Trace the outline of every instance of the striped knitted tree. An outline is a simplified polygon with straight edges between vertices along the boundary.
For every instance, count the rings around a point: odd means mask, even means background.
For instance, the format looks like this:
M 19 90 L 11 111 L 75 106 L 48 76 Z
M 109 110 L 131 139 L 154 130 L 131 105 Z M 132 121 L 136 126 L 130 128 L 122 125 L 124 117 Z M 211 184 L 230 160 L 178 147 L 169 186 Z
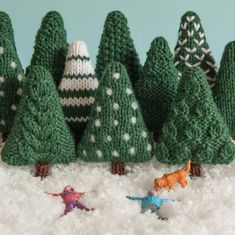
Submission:
M 122 63 L 126 68 L 128 72 L 132 84 L 134 84 L 136 80 L 138 80 L 140 76 L 141 67 L 138 55 L 135 48 L 132 38 L 131 38 L 127 20 L 125 16 L 119 11 L 114 11 L 109 13 L 104 24 L 104 28 L 99 47 L 99 52 L 97 56 L 96 71 L 98 79 L 101 79 L 102 74 L 109 63 L 114 61 Z
M 31 66 L 40 65 L 46 68 L 52 75 L 56 85 L 59 85 L 61 79 L 63 74 L 65 61 L 67 50 L 68 44 L 67 46 L 66 31 L 64 25 L 63 19 L 59 13 L 55 11 L 52 11 L 47 13 L 44 17 L 42 21 L 41 26 L 37 33 L 35 42 L 34 51 L 31 61 Z M 27 74 L 29 70 L 28 68 Z
M 43 66 L 35 66 L 30 69 L 24 89 L 24 93 L 20 102 L 12 129 L 8 139 L 2 152 L 2 158 L 7 164 L 20 166 L 20 165 L 36 164 L 37 168 L 36 176 L 45 177 L 48 173 L 48 163 L 52 164 L 59 163 L 68 163 L 76 159 L 75 146 L 71 133 L 64 119 L 62 109 L 57 91 L 51 75 Z
M 78 41 L 73 43 L 69 47 L 65 67 L 64 74 L 59 87 L 61 100 L 65 116 L 65 118 L 71 129 L 74 133 L 79 134 L 83 131 L 89 118 L 91 106 L 95 100 L 94 96 L 98 87 L 98 81 L 91 63 L 86 44 L 82 41 Z
M 205 33 L 202 26 L 201 21 L 199 17 L 195 12 L 189 11 L 184 14 L 181 19 L 181 22 L 178 34 L 179 35 L 176 47 L 175 48 L 175 57 L 174 59 L 176 68 L 181 72 L 188 67 L 200 67 L 204 72 L 207 76 L 208 81 L 211 86 L 213 86 L 215 82 L 215 78 L 216 76 L 217 70 L 214 59 L 211 54 L 211 51 L 208 44 L 206 40 Z
M 221 114 L 226 122 L 230 131 L 231 137 L 232 135 L 234 139 L 235 133 L 235 41 L 232 41 L 226 45 L 222 58 L 220 65 L 219 71 L 216 80 L 217 78 L 216 83 L 213 91 L 214 93 L 214 99 L 221 113 Z
M 125 67 L 119 63 L 114 62 L 107 66 L 101 81 L 97 92 L 95 104 L 92 107 L 91 117 L 88 122 L 88 124 L 78 148 L 78 153 L 79 157 L 86 161 L 99 162 L 109 161 L 114 162 L 143 162 L 151 159 L 151 152 L 152 148 L 142 116 L 137 102 Z
M 178 84 L 178 73 L 174 65 L 173 61 L 173 57 L 170 51 L 167 41 L 162 37 L 158 37 L 153 40 L 150 48 L 147 54 L 147 59 L 143 68 L 143 78 L 137 81 L 135 90 L 137 98 L 141 106 L 142 111 L 144 119 L 149 131 L 159 134 L 163 124 L 166 119 L 170 106 L 175 96 Z

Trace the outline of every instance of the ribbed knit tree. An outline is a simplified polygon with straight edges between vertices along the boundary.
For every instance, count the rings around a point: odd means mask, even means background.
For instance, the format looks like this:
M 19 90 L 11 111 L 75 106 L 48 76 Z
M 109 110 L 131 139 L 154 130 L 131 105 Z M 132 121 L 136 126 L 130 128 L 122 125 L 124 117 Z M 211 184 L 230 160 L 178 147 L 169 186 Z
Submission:
M 98 79 L 101 79 L 102 74 L 109 63 L 114 61 L 122 63 L 126 68 L 128 72 L 132 84 L 134 84 L 136 80 L 140 78 L 141 67 L 138 55 L 135 48 L 132 38 L 131 38 L 127 20 L 125 16 L 119 11 L 114 11 L 109 13 L 104 24 L 104 28 L 99 47 L 99 52 L 97 56 L 96 72 Z
M 5 39 L 0 37 L 0 133 L 2 133 L 4 142 L 11 128 L 15 117 L 16 109 L 22 94 L 22 89 L 24 77 L 24 72 L 16 52 L 14 48 L 10 42 L 7 38 Z
M 46 177 L 48 173 L 48 164 L 63 163 L 68 163 L 76 159 L 75 144 L 69 129 L 64 119 L 63 113 L 58 94 L 51 75 L 43 66 L 35 66 L 30 69 L 26 82 L 23 96 L 19 105 L 18 109 L 12 129 L 8 139 L 2 152 L 2 160 L 9 164 L 18 166 L 32 164 L 36 163 L 36 176 Z
M 136 92 L 136 96 L 140 104 L 145 122 L 150 132 L 154 132 L 156 139 L 159 134 L 163 124 L 166 119 L 170 106 L 175 96 L 179 80 L 178 79 L 178 73 L 174 65 L 173 61 L 173 57 L 170 51 L 167 41 L 162 37 L 158 37 L 153 40 L 150 48 L 147 54 L 147 59 L 143 68 L 143 78 L 137 81 L 135 90 Z
M 213 91 L 214 95 L 214 99 L 216 104 L 220 111 L 230 131 L 230 135 L 235 139 L 235 41 L 232 41 L 226 45 L 222 58 L 220 65 L 219 71 L 216 80 L 217 78 L 216 83 Z
M 55 11 L 52 11 L 47 13 L 44 17 L 42 21 L 41 26 L 37 33 L 35 42 L 34 51 L 31 61 L 31 66 L 40 65 L 46 68 L 52 75 L 56 85 L 59 85 L 61 79 L 63 74 L 65 61 L 67 50 L 68 44 L 67 46 L 66 31 L 64 25 L 63 19 L 59 13 Z
M 135 97 L 126 69 L 121 63 L 113 62 L 107 66 L 101 81 L 97 92 L 95 104 L 92 107 L 91 117 L 88 122 L 88 124 L 78 148 L 78 153 L 79 157 L 86 161 L 98 162 L 111 161 L 112 163 L 112 173 L 117 174 L 124 174 L 124 162 L 142 162 L 150 160 L 152 147 L 148 136 L 146 127 L 143 120 L 142 115 Z
M 210 164 L 229 164 L 235 157 L 235 145 L 231 140 L 228 129 L 213 99 L 209 85 L 202 70 L 198 68 L 189 68 L 184 71 L 175 100 L 171 107 L 168 117 L 163 127 L 160 138 L 160 142 L 155 149 L 155 154 L 158 160 L 161 162 L 169 164 L 178 164 L 191 159 L 193 163 L 199 164 L 203 163 Z M 192 170 L 194 176 L 194 170 L 197 165 L 193 165 Z
M 98 81 L 91 63 L 86 44 L 82 41 L 76 41 L 70 45 L 68 50 L 64 73 L 59 88 L 61 100 L 66 120 L 70 127 L 72 131 L 78 135 L 78 138 L 80 138 L 88 120 L 90 115 L 91 107 L 95 100 L 94 97 L 98 87 Z
M 202 26 L 201 21 L 198 15 L 195 12 L 189 11 L 182 16 L 179 31 L 178 33 L 179 35 L 176 47 L 175 48 L 175 57 L 174 59 L 176 67 L 182 73 L 184 69 L 188 67 L 200 67 L 204 71 L 207 76 L 208 81 L 211 86 L 214 86 L 217 70 L 214 59 L 211 54 L 211 51 L 208 44 L 206 40 L 205 33 Z

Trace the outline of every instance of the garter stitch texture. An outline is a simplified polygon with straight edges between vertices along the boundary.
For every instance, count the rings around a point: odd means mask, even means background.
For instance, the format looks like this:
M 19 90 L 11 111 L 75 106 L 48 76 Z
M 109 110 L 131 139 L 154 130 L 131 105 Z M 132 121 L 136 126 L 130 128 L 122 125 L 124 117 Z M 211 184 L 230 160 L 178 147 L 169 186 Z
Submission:
M 104 28 L 99 47 L 99 52 L 97 56 L 96 71 L 97 76 L 100 81 L 103 72 L 108 64 L 114 61 L 122 63 L 126 68 L 128 72 L 132 85 L 140 78 L 141 67 L 138 55 L 135 48 L 133 41 L 131 37 L 126 17 L 119 11 L 114 11 L 109 13 L 104 24 Z
M 30 69 L 26 82 L 23 96 L 20 102 L 12 129 L 2 152 L 2 159 L 9 164 L 14 165 L 23 165 L 32 164 L 40 161 L 53 164 L 56 163 L 68 163 L 76 159 L 75 143 L 68 127 L 64 119 L 62 108 L 60 104 L 59 96 L 51 75 L 43 66 L 35 66 Z
M 217 67 L 216 69 L 215 61 L 211 54 L 211 51 L 208 44 L 206 40 L 205 33 L 202 26 L 201 21 L 198 15 L 195 12 L 189 11 L 182 16 L 179 30 L 178 35 L 179 35 L 176 47 L 175 48 L 175 57 L 174 59 L 176 68 L 182 73 L 185 68 L 190 67 L 200 67 L 204 71 L 207 76 L 208 81 L 211 86 L 214 85 L 217 72 Z
M 140 104 L 143 116 L 144 119 L 149 131 L 155 132 L 159 133 L 166 118 L 171 104 L 174 99 L 176 92 L 179 80 L 178 79 L 178 72 L 174 66 L 172 53 L 170 51 L 167 41 L 162 37 L 158 37 L 153 40 L 150 48 L 147 54 L 147 59 L 143 68 L 143 77 L 137 81 L 135 89 L 137 98 Z
M 177 93 L 176 98 L 172 105 L 167 119 L 163 127 L 160 138 L 160 141 L 155 150 L 155 155 L 160 162 L 171 164 L 177 164 L 182 163 L 189 159 L 194 163 L 223 164 L 229 164 L 235 157 L 235 145 L 230 138 L 229 131 L 214 102 L 213 99 L 211 90 L 203 72 L 200 68 L 189 68 L 184 71 Z
M 5 39 L 0 37 L 0 133 L 9 132 L 12 126 L 18 104 L 21 96 L 23 92 L 22 87 L 23 87 L 24 73 L 20 62 L 17 54 L 15 50 L 10 41 L 6 37 Z
M 216 79 L 216 83 L 214 88 L 213 91 L 215 103 L 216 103 L 229 129 L 232 136 L 235 136 L 235 41 L 232 41 L 227 44 L 224 51 L 220 65 L 219 71 Z
M 97 91 L 95 104 L 92 107 L 91 115 L 81 141 L 78 147 L 78 153 L 79 157 L 86 161 L 101 162 L 105 161 L 118 162 L 143 162 L 151 159 L 152 146 L 143 120 L 141 112 L 133 92 L 132 86 L 125 68 L 121 63 L 114 62 L 107 66 L 107 67 L 100 82 L 98 91 Z
M 70 127 L 73 132 L 78 134 L 83 131 L 89 118 L 91 107 L 95 100 L 95 94 L 97 90 L 98 86 L 98 81 L 91 63 L 86 44 L 82 41 L 76 41 L 70 45 L 68 50 L 64 73 L 59 88 L 60 93 L 61 103 L 63 107 L 65 118 Z
M 59 85 L 61 79 L 63 74 L 65 61 L 67 50 L 68 44 L 67 46 L 66 31 L 64 25 L 63 19 L 59 13 L 55 11 L 52 11 L 47 13 L 44 17 L 42 21 L 41 26 L 37 33 L 35 42 L 34 51 L 31 61 L 31 66 L 40 65 L 46 68 L 52 75 L 56 84 Z

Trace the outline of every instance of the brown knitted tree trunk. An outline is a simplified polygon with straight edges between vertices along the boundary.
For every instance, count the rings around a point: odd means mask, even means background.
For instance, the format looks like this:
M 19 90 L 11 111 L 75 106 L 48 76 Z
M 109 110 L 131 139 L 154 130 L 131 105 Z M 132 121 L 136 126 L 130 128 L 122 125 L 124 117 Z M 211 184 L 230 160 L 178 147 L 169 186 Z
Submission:
M 190 172 L 191 177 L 201 177 L 202 175 L 202 168 L 201 164 L 191 163 L 191 167 Z
M 2 142 L 6 142 L 6 141 L 8 137 L 8 134 L 10 133 L 4 132 L 6 133 L 2 133 Z
M 160 137 L 160 133 L 158 132 L 154 132 L 153 134 L 153 138 L 156 143 L 158 143 Z
M 125 163 L 123 162 L 112 162 L 112 166 L 111 166 L 112 168 L 112 172 L 111 170 L 112 174 L 122 175 L 125 175 Z
M 48 173 L 49 167 L 48 163 L 44 162 L 37 162 L 35 166 L 36 168 L 36 172 L 35 176 L 37 177 L 41 177 L 42 179 L 48 176 Z

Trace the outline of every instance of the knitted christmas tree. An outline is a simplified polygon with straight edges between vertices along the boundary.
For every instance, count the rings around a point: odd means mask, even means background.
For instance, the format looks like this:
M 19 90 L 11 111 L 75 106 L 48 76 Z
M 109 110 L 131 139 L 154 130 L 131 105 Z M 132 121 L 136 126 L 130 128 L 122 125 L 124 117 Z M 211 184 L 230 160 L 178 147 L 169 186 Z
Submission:
M 88 122 L 84 135 L 78 148 L 78 153 L 81 158 L 86 161 L 99 162 L 107 161 L 116 162 L 143 162 L 151 159 L 151 152 L 152 148 L 142 116 L 137 102 L 125 67 L 119 63 L 114 62 L 107 66 L 101 81 L 97 92 L 95 104 L 92 107 L 91 117 Z
M 194 12 L 189 11 L 182 16 L 181 21 L 179 32 L 178 31 L 179 36 L 175 50 L 175 57 L 174 59 L 176 67 L 182 73 L 184 69 L 188 67 L 200 67 L 204 71 L 207 76 L 208 81 L 211 86 L 215 85 L 214 84 L 217 71 L 214 58 L 212 57 L 211 52 L 208 44 L 206 40 L 205 33 L 202 26 L 201 21 L 198 15 Z
M 22 94 L 22 88 L 24 77 L 24 72 L 16 52 L 14 48 L 8 39 L 0 38 L 0 133 L 8 133 L 12 126 L 16 111 L 16 109 Z
M 109 13 L 104 24 L 104 28 L 99 47 L 99 52 L 97 56 L 96 73 L 99 80 L 106 67 L 109 63 L 114 61 L 122 63 L 126 68 L 128 72 L 132 85 L 140 76 L 141 67 L 138 55 L 134 46 L 133 40 L 130 35 L 130 31 L 128 26 L 126 17 L 119 11 L 114 11 Z
M 143 78 L 137 81 L 136 86 L 136 95 L 142 109 L 144 119 L 149 131 L 159 133 L 166 118 L 171 104 L 174 99 L 176 92 L 178 84 L 178 73 L 174 66 L 173 57 L 170 51 L 167 41 L 163 37 L 158 37 L 152 41 L 150 49 L 147 54 L 147 59 L 143 68 Z
M 220 68 L 216 80 L 217 78 L 216 83 L 213 91 L 214 93 L 214 98 L 215 102 L 221 113 L 230 131 L 231 136 L 235 136 L 235 81 L 235 41 L 232 41 L 226 45 L 222 58 L 220 65 Z
M 91 107 L 95 100 L 94 96 L 98 87 L 98 81 L 91 63 L 86 44 L 82 41 L 78 41 L 71 44 L 68 50 L 64 73 L 59 87 L 61 100 L 66 120 L 69 125 L 74 133 L 78 134 L 82 132 L 89 118 Z
M 9 164 L 18 166 L 37 163 L 37 175 L 43 177 L 47 175 L 48 168 L 47 164 L 64 163 L 68 163 L 76 159 L 75 145 L 69 129 L 64 119 L 63 113 L 58 94 L 51 75 L 43 66 L 35 66 L 30 69 L 25 85 L 24 94 L 18 107 L 18 109 L 12 129 L 4 148 L 2 152 L 2 159 Z
M 235 144 L 232 143 L 229 133 L 229 131 L 214 102 L 209 85 L 202 70 L 198 68 L 189 68 L 184 71 L 175 100 L 171 107 L 167 120 L 164 125 L 160 137 L 160 141 L 155 150 L 155 154 L 158 160 L 161 162 L 169 164 L 178 164 L 184 162 L 189 159 L 191 159 L 193 163 L 226 164 L 230 163 L 235 157 Z
M 35 42 L 34 51 L 31 61 L 31 66 L 40 65 L 46 68 L 52 75 L 57 85 L 59 85 L 61 79 L 63 74 L 65 61 L 67 50 L 68 45 L 67 44 L 66 35 L 66 31 L 64 27 L 63 19 L 59 13 L 54 11 L 51 11 L 46 14 L 42 21 L 41 26 L 37 33 Z

